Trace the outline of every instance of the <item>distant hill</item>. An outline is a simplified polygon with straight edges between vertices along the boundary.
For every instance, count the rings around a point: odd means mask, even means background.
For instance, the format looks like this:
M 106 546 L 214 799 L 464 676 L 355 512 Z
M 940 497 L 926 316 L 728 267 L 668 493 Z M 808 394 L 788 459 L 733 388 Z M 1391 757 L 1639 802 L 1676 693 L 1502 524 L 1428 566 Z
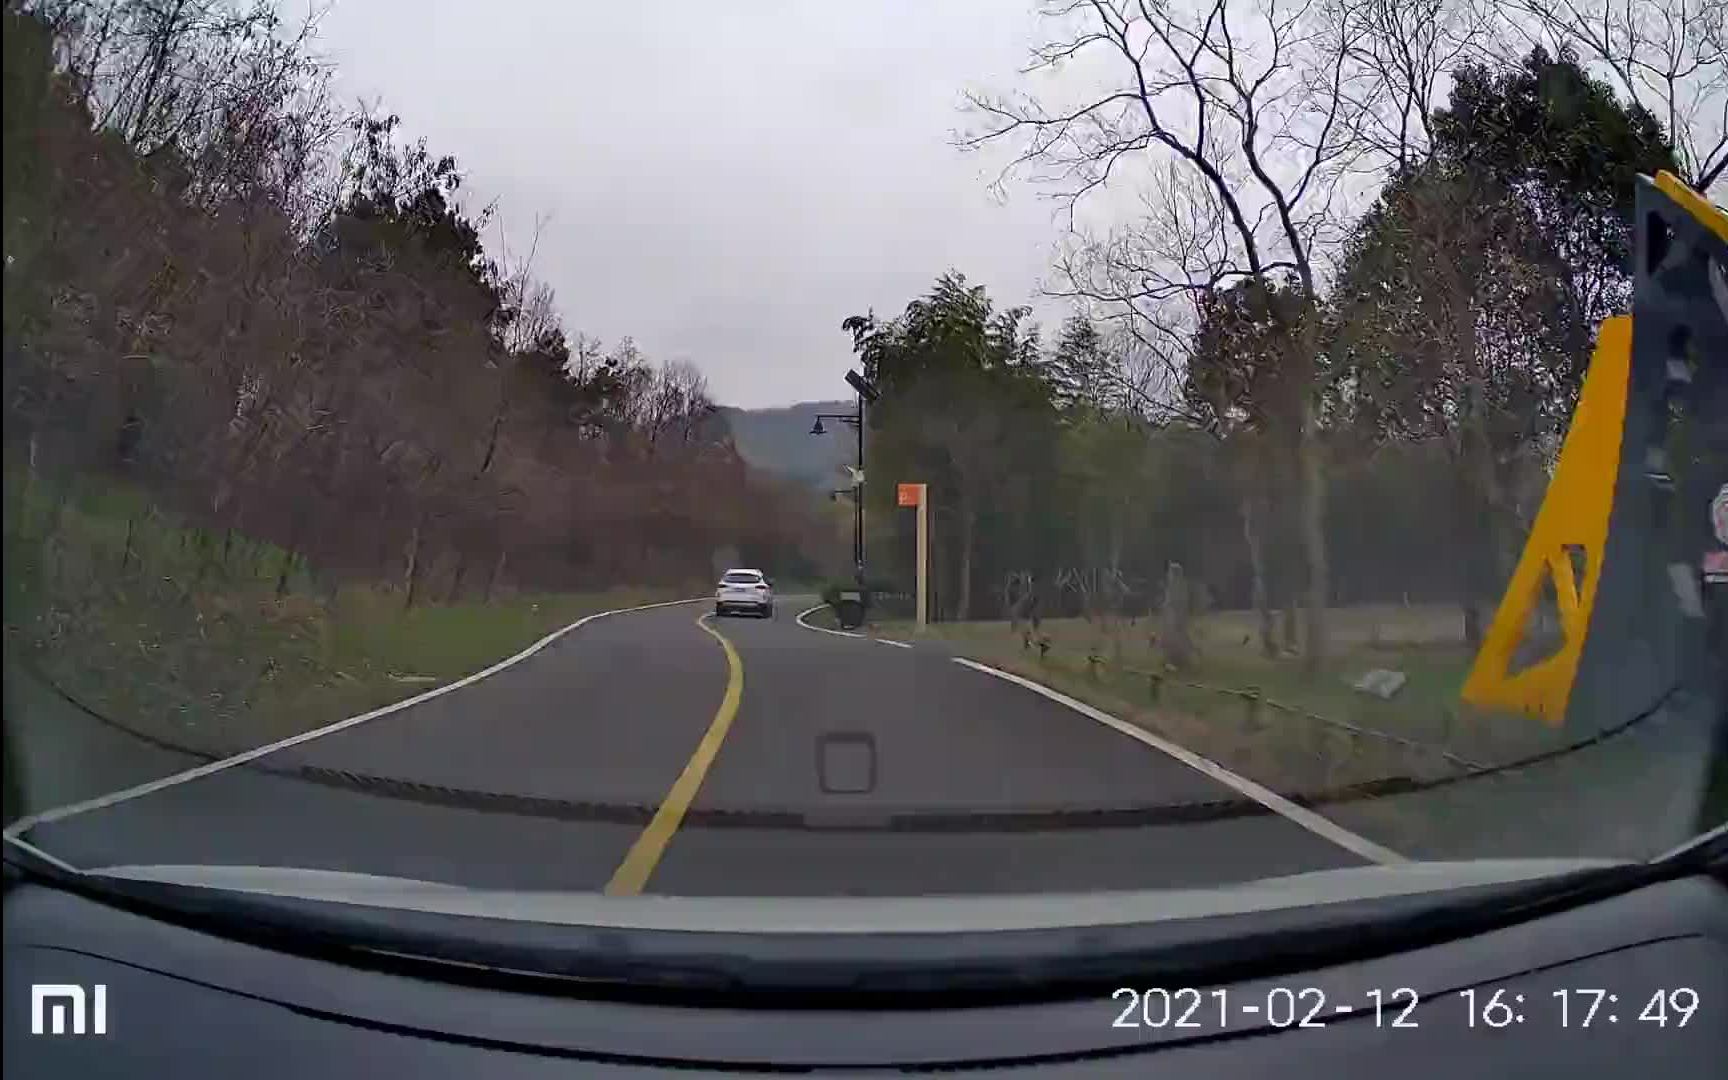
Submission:
M 850 426 L 827 422 L 828 433 L 820 437 L 809 434 L 817 413 L 851 413 L 855 407 L 855 400 L 809 402 L 774 408 L 752 409 L 725 407 L 721 410 L 730 424 L 739 453 L 750 465 L 785 475 L 823 490 L 844 486 L 841 467 L 855 461 L 856 442 Z

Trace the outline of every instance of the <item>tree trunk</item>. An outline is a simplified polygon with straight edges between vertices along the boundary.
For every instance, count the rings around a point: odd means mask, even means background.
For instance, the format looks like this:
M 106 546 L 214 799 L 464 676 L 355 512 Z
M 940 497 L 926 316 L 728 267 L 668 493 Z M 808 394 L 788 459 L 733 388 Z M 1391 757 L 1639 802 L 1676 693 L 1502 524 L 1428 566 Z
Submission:
M 1173 562 L 1168 565 L 1159 628 L 1159 644 L 1166 662 L 1178 670 L 1191 668 L 1196 658 L 1191 635 L 1190 618 L 1191 594 L 1182 566 Z
M 47 530 L 44 539 L 53 540 L 58 538 L 64 526 L 66 511 L 72 499 L 74 480 L 68 478 L 64 483 L 59 485 L 54 493 L 54 504 L 50 512 Z
M 1467 645 L 1479 648 L 1485 628 L 1485 606 L 1492 603 L 1501 578 L 1498 565 L 1497 517 L 1502 501 L 1492 445 L 1488 433 L 1488 401 L 1475 340 L 1475 308 L 1465 304 L 1460 308 L 1456 347 L 1462 355 L 1464 371 L 1464 406 L 1459 428 L 1458 459 L 1453 464 L 1453 473 L 1457 480 L 1458 510 L 1464 533 L 1461 556 L 1463 627 Z
M 458 551 L 457 562 L 453 572 L 451 582 L 445 600 L 446 605 L 452 604 L 458 599 L 466 570 L 467 560 L 465 551 Z
M 502 575 L 505 567 L 507 552 L 501 549 L 498 556 L 487 578 L 483 593 L 483 603 L 490 603 L 494 587 Z
M 1465 642 L 1472 649 L 1479 648 L 1485 631 L 1485 620 L 1479 592 L 1476 556 L 1482 525 L 1480 518 L 1482 511 L 1479 495 L 1473 488 L 1471 437 L 1463 431 L 1457 449 L 1449 455 L 1450 476 L 1453 486 L 1453 516 L 1457 554 L 1455 577 L 1456 594 Z
M 36 434 L 31 434 L 28 445 L 27 470 L 19 504 L 20 508 L 20 520 L 18 526 L 21 535 L 28 535 L 29 529 L 26 523 L 33 512 L 33 498 L 36 486 L 38 467 L 38 444 Z
M 961 512 L 961 530 L 959 560 L 958 603 L 958 617 L 962 622 L 972 618 L 971 597 L 973 553 L 976 519 L 975 512 L 968 507 Z
M 1484 628 L 1483 614 L 1480 605 L 1467 597 L 1462 606 L 1462 619 L 1464 639 L 1468 647 L 1473 650 L 1479 649 L 1483 640 Z
M 296 559 L 295 552 L 291 549 L 284 552 L 275 588 L 275 597 L 279 600 L 283 599 L 288 595 L 290 578 Z
M 388 513 L 382 510 L 372 532 L 376 539 L 375 548 L 373 555 L 374 573 L 378 577 L 387 579 L 394 569 L 395 558 L 392 552 L 392 532 L 388 518 Z
M 504 412 L 502 405 L 495 415 L 492 423 L 486 449 L 478 471 L 480 475 L 486 474 L 491 468 L 495 458 L 502 424 L 504 417 Z
M 1104 625 L 1111 644 L 1113 662 L 1119 665 L 1123 662 L 1123 647 L 1120 620 L 1124 614 L 1125 595 L 1121 587 L 1122 577 L 1121 567 L 1124 542 L 1124 532 L 1119 514 L 1113 515 L 1108 542 L 1108 564 L 1105 570 L 1105 580 L 1099 584 L 1105 613 Z
M 1269 658 L 1275 656 L 1274 624 L 1267 582 L 1266 559 L 1262 532 L 1265 515 L 1262 497 L 1258 493 L 1245 496 L 1241 504 L 1241 513 L 1243 533 L 1248 551 L 1251 573 L 1251 605 L 1257 614 L 1261 651 Z
M 1291 602 L 1277 610 L 1278 650 L 1284 655 L 1294 655 L 1300 651 L 1299 630 L 1299 618 L 1294 596 Z
M 412 530 L 406 558 L 404 574 L 405 608 L 412 608 L 416 599 L 421 539 L 421 522 L 417 520 Z
M 1316 407 L 1311 400 L 1304 404 L 1299 447 L 1299 460 L 1302 472 L 1301 495 L 1302 530 L 1308 578 L 1304 666 L 1310 673 L 1319 671 L 1328 653 L 1327 608 L 1330 598 L 1329 558 L 1325 526 L 1327 493 L 1324 454 Z

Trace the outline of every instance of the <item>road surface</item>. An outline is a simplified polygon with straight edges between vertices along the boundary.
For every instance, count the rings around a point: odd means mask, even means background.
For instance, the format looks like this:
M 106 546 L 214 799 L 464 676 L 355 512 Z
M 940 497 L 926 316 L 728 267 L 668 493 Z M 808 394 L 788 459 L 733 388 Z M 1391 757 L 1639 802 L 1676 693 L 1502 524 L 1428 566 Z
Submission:
M 65 799 L 85 799 L 150 776 L 168 781 L 30 828 L 27 839 L 75 865 L 158 864 L 278 865 L 382 874 L 484 887 L 704 895 L 864 895 L 1052 891 L 1204 885 L 1362 863 L 1365 854 L 1245 796 L 1237 788 L 1065 704 L 955 660 L 933 644 L 903 648 L 803 627 L 784 603 L 777 619 L 712 618 L 705 602 L 600 617 L 498 673 L 418 704 L 190 778 L 173 776 L 201 762 L 135 741 L 86 717 L 27 709 L 54 731 L 24 741 L 32 775 L 62 778 Z

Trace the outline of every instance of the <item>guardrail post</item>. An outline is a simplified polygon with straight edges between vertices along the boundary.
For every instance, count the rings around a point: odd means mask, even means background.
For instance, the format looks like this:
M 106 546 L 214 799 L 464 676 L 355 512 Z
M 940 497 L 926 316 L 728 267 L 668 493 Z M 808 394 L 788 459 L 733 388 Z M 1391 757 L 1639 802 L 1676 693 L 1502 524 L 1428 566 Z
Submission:
M 1241 692 L 1245 705 L 1245 719 L 1249 725 L 1257 725 L 1261 718 L 1261 700 L 1258 689 L 1250 687 Z
M 1161 688 L 1161 679 L 1157 672 L 1148 672 L 1148 692 L 1150 701 L 1154 704 L 1157 704 L 1160 698 Z
M 1099 670 L 1102 658 L 1094 654 L 1089 653 L 1086 658 L 1087 664 L 1087 671 L 1089 680 L 1093 682 L 1098 682 L 1100 677 Z

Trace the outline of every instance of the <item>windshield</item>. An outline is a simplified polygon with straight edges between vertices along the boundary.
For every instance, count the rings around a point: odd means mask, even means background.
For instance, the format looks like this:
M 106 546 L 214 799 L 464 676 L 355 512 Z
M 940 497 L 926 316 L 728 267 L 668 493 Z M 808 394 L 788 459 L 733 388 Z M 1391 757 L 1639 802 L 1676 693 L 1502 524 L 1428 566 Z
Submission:
M 1728 817 L 1722 665 L 1728 654 L 1728 245 L 1724 41 L 1688 0 L 1631 16 L 1624 5 L 1386 4 L 964 0 L 936 5 L 502 5 L 496 20 L 399 0 L 319 7 L 269 0 L 18 0 L 5 5 L 5 624 L 8 835 L 80 869 L 145 866 L 340 872 L 513 892 L 813 899 L 1180 891 L 1190 913 L 1216 891 L 1298 875 L 1458 860 L 1482 883 L 1490 860 L 1648 860 Z M 1618 43 L 1686 54 L 1619 63 Z

